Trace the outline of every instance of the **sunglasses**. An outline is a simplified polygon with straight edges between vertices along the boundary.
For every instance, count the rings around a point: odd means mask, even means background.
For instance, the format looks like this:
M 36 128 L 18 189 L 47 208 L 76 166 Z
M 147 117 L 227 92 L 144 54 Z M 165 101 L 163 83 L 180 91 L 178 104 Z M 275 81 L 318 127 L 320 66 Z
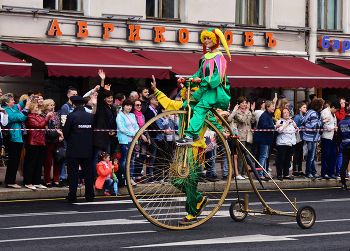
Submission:
M 134 106 L 139 107 L 143 106 L 141 105 L 143 104 L 137 104 Z

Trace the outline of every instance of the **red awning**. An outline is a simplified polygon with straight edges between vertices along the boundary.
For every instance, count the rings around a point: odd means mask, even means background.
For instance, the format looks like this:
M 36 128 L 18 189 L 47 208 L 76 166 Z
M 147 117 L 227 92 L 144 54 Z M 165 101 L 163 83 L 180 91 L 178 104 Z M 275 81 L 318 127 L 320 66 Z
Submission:
M 308 87 L 327 88 L 331 87 L 340 88 L 350 88 L 350 77 L 333 71 L 317 65 L 309 61 L 302 58 L 290 57 L 266 56 L 232 55 L 231 62 L 226 55 L 225 57 L 228 61 L 227 70 L 227 74 L 231 87 L 260 87 L 277 88 Z M 198 71 L 198 62 L 202 55 L 198 53 L 171 52 L 157 51 L 135 51 L 139 54 L 153 61 L 157 61 L 163 64 L 172 66 L 172 70 L 179 76 L 187 77 L 192 75 Z
M 150 78 L 151 73 L 158 78 L 161 79 L 165 78 L 169 79 L 169 71 L 171 67 L 163 65 L 155 64 L 151 61 L 128 52 L 121 49 L 109 48 L 81 47 L 48 45 L 30 44 L 24 44 L 6 43 L 6 45 L 44 62 L 47 66 L 49 76 L 98 77 L 98 70 L 102 68 L 105 72 L 107 77 L 115 77 L 119 78 L 123 77 L 128 78 Z
M 327 59 L 319 59 L 329 63 L 342 67 L 348 69 L 350 69 L 350 60 L 344 59 L 331 59 L 325 58 Z
M 254 87 L 283 88 L 300 87 L 333 88 L 350 88 L 350 77 L 322 67 L 302 58 L 290 57 L 264 56 L 234 55 L 231 62 L 228 63 L 227 70 L 227 75 L 232 87 Z
M 31 63 L 26 63 L 19 59 L 0 51 L 0 76 L 6 76 L 6 75 L 10 76 L 31 77 Z

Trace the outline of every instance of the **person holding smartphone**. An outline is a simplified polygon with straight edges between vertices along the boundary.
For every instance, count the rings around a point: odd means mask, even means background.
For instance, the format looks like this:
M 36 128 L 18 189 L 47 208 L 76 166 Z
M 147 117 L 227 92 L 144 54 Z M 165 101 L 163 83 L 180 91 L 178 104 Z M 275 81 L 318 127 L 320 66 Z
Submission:
M 288 108 L 284 108 L 282 111 L 282 117 L 276 123 L 280 125 L 277 131 L 276 143 L 278 154 L 278 159 L 276 164 L 277 174 L 277 178 L 282 181 L 285 179 L 294 180 L 293 176 L 289 176 L 289 169 L 291 160 L 296 142 L 296 136 L 295 132 L 298 128 L 296 124 L 290 117 L 290 113 Z

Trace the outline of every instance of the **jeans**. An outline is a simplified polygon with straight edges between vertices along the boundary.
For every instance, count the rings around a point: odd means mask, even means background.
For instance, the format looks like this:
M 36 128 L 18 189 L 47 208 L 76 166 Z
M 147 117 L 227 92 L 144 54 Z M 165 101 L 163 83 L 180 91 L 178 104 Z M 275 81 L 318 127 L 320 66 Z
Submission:
M 208 178 L 215 177 L 217 176 L 215 162 L 214 155 L 214 151 L 210 151 L 205 153 L 205 161 L 206 175 Z
M 113 179 L 106 179 L 104 183 L 105 188 L 105 192 L 108 192 L 109 191 L 111 186 L 113 183 Z
M 321 176 L 330 175 L 328 176 L 334 175 L 335 171 L 335 167 L 337 155 L 337 148 L 335 144 L 330 139 L 326 139 L 322 138 L 321 141 L 322 142 L 321 147 L 322 158 L 321 159 L 322 161 Z
M 127 143 L 129 144 L 120 144 L 121 156 L 120 164 L 124 171 L 124 176 L 126 179 L 126 168 L 125 166 L 126 160 L 130 146 L 131 142 Z M 132 178 L 134 173 L 134 164 L 135 154 L 133 153 L 131 158 L 130 165 L 130 178 Z
M 315 162 L 316 150 L 317 142 L 306 142 L 308 147 L 308 154 L 306 162 L 306 168 L 305 175 L 313 174 L 313 175 L 317 173 L 316 169 L 315 168 Z
M 346 173 L 350 158 L 350 149 L 345 149 L 347 148 L 343 149 L 342 150 L 343 157 L 342 160 L 343 161 L 342 163 L 340 175 L 341 175 L 341 182 L 342 184 L 346 184 Z
M 224 150 L 224 146 L 221 142 L 218 147 L 220 152 L 222 153 L 218 155 L 222 155 L 223 159 L 222 170 L 222 176 L 227 176 L 228 174 L 228 169 L 227 156 L 223 154 L 225 153 Z
M 67 175 L 66 169 L 66 165 L 67 161 L 65 160 L 64 159 L 61 163 L 60 173 L 60 177 L 59 179 L 60 181 L 66 179 L 66 173 Z M 62 143 L 62 144 L 64 148 L 68 149 L 67 148 L 67 143 L 64 139 Z
M 148 148 L 150 156 L 149 159 L 149 164 L 146 171 L 148 177 L 152 177 L 153 173 L 153 166 L 154 164 L 157 151 L 157 140 L 151 139 L 151 143 Z
M 336 170 L 336 175 L 340 175 L 340 171 L 342 164 L 343 159 L 342 150 L 339 148 L 337 159 Z
M 258 150 L 259 154 L 258 160 L 261 165 L 265 170 L 267 173 L 268 171 L 268 165 L 267 161 L 269 156 L 270 145 L 265 145 L 260 143 L 258 146 Z M 260 177 L 265 176 L 265 177 L 269 175 L 262 170 L 260 171 L 258 171 L 258 173 Z

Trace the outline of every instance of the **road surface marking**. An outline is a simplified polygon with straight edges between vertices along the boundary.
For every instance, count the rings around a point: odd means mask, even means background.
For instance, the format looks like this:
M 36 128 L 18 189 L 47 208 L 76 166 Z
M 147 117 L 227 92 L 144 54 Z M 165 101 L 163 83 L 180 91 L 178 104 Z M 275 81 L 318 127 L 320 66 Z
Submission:
M 134 232 L 127 232 L 113 233 L 109 233 L 91 234 L 80 235 L 62 236 L 53 236 L 34 238 L 13 239 L 5 240 L 0 240 L 0 243 L 11 242 L 30 241 L 40 240 L 57 239 L 75 238 L 90 237 L 94 237 L 101 236 L 101 237 L 117 235 L 139 234 L 148 233 L 154 233 L 158 231 L 136 231 Z
M 77 222 L 61 223 L 53 224 L 37 225 L 23 226 L 4 228 L 0 228 L 3 229 L 21 229 L 40 228 L 63 227 L 74 227 L 91 226 L 112 225 L 129 225 L 138 224 L 149 223 L 146 219 L 140 220 L 117 219 L 112 219 L 114 220 L 108 219 L 110 220 L 89 221 L 83 222 Z
M 345 231 L 341 232 L 337 232 L 317 233 L 308 234 L 292 235 L 277 236 L 265 235 L 258 234 L 254 235 L 239 236 L 219 238 L 208 239 L 177 242 L 162 243 L 137 246 L 123 247 L 121 248 L 139 248 L 154 247 L 178 246 L 201 245 L 221 244 L 242 243 L 267 242 L 286 241 L 290 241 L 294 240 L 295 241 L 300 240 L 297 238 L 308 237 L 322 236 L 337 235 L 343 235 L 350 234 L 350 231 Z

